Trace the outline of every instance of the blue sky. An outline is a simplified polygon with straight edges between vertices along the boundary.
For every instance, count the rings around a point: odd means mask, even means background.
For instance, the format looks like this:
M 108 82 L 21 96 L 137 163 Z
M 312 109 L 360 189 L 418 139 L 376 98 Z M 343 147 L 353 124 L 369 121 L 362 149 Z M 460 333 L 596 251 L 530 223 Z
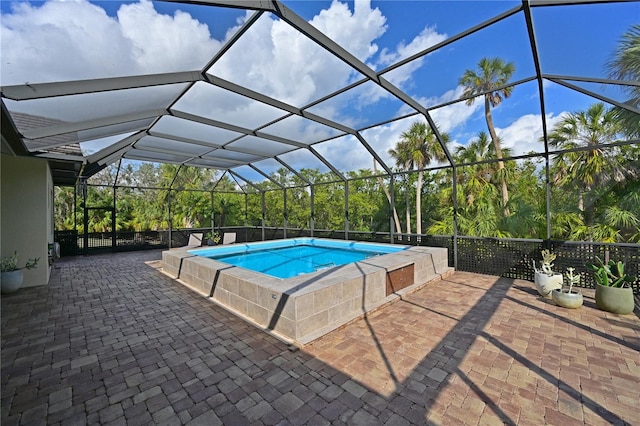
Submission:
M 245 11 L 161 2 L 72 1 L 64 3 L 1 1 L 2 18 L 2 85 L 196 69 L 202 66 L 246 16 Z M 319 28 L 376 71 L 521 4 L 517 1 L 368 1 L 360 2 L 283 1 L 289 8 Z M 339 61 L 324 52 L 317 52 L 269 14 L 250 30 L 244 45 L 232 48 L 226 58 L 209 70 L 213 74 L 301 107 L 359 78 Z M 623 32 L 640 21 L 640 2 L 534 8 L 533 17 L 543 73 L 606 78 L 604 65 Z M 498 56 L 517 65 L 513 81 L 533 76 L 534 66 L 523 14 L 519 13 L 384 76 L 426 107 L 456 99 L 462 93 L 458 81 L 465 69 L 474 68 L 480 58 Z M 511 98 L 494 110 L 494 121 L 507 145 L 517 153 L 540 151 L 541 119 L 537 84 L 533 82 L 516 87 Z M 313 108 L 312 112 L 361 128 L 408 112 L 397 100 L 369 84 Z M 450 135 L 454 145 L 465 145 L 486 127 L 480 101 L 472 106 L 457 104 L 432 112 L 439 127 Z M 547 125 L 551 127 L 564 112 L 584 109 L 595 100 L 550 82 L 545 83 Z M 410 124 L 412 119 L 362 132 L 369 143 L 389 162 L 387 151 Z M 341 169 L 370 167 L 370 160 L 345 160 L 344 139 L 317 145 L 319 151 L 341 163 Z M 196 94 L 183 102 L 184 109 L 217 116 L 225 111 L 207 111 Z M 619 92 L 598 84 L 590 88 L 622 100 Z M 269 116 L 268 111 L 255 111 L 255 106 L 246 106 L 252 117 Z M 290 123 L 301 135 L 311 129 L 300 123 Z M 273 81 L 296 82 L 293 88 Z

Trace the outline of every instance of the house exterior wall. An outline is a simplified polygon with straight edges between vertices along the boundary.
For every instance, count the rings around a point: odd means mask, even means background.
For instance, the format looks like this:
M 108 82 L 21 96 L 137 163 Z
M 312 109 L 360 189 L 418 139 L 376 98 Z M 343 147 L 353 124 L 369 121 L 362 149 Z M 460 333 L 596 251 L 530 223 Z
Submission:
M 48 244 L 53 241 L 53 184 L 50 169 L 46 160 L 27 157 L 19 157 L 3 154 L 0 159 L 1 190 L 0 195 L 0 207 L 1 211 L 0 224 L 0 253 L 2 257 L 10 255 L 17 249 L 19 258 L 19 265 L 23 266 L 28 258 L 40 257 L 37 268 L 30 270 L 24 270 L 24 278 L 23 287 L 35 286 L 48 284 L 50 275 L 50 268 L 48 264 Z

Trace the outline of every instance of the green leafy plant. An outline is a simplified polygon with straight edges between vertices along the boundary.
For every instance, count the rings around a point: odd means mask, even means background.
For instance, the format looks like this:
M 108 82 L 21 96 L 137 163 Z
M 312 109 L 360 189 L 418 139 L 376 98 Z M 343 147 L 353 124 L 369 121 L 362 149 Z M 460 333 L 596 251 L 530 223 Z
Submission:
M 541 270 L 536 269 L 535 260 L 532 260 L 533 264 L 533 267 L 535 271 L 541 272 L 549 276 L 555 275 L 552 269 L 553 265 L 552 262 L 557 258 L 556 254 L 552 253 L 547 248 L 541 251 L 542 260 L 541 263 Z
M 566 281 L 568 282 L 569 288 L 568 293 L 572 293 L 572 287 L 575 285 L 579 284 L 580 278 L 580 274 L 574 274 L 574 272 L 575 268 L 573 268 L 569 267 L 568 269 L 567 267 L 567 272 L 565 274 Z
M 611 260 L 607 263 L 604 263 L 600 258 L 596 256 L 597 264 L 589 264 L 585 265 L 590 271 L 594 272 L 594 276 L 597 283 L 603 286 L 618 287 L 624 287 L 635 281 L 632 277 L 624 272 L 625 266 L 623 262 Z
M 9 272 L 22 269 L 32 269 L 36 267 L 39 260 L 39 258 L 34 258 L 28 259 L 24 267 L 18 267 L 18 254 L 16 250 L 13 255 L 9 256 L 3 257 L 1 261 L 1 272 Z
M 206 234 L 206 238 L 209 240 L 215 241 L 214 242 L 215 244 L 219 244 L 221 238 L 219 233 L 214 231 L 210 231 Z

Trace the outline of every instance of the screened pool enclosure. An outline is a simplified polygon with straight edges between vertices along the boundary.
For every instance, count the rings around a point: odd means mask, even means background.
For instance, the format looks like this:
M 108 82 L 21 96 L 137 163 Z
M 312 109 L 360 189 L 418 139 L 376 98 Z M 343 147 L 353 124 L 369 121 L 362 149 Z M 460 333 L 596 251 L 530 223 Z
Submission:
M 596 256 L 626 260 L 630 273 L 637 275 L 640 261 L 640 72 L 638 59 L 640 3 L 629 1 L 355 1 L 145 1 L 135 2 L 53 2 L 2 6 L 2 153 L 47 159 L 55 183 L 56 237 L 66 254 L 185 245 L 190 232 L 236 232 L 239 242 L 308 236 L 448 247 L 450 265 L 462 270 L 532 279 L 531 261 L 546 247 L 558 252 L 557 267 L 575 266 L 579 271 Z M 585 273 L 583 285 L 592 285 Z

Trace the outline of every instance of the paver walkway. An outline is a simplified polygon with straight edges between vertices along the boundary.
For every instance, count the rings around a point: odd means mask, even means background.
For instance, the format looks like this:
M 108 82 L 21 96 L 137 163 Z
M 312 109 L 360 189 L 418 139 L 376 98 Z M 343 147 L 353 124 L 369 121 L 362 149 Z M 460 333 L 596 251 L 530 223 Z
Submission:
M 1 425 L 28 424 L 197 424 L 206 425 L 283 424 L 355 425 L 456 424 L 640 424 L 640 320 L 637 315 L 618 316 L 596 310 L 589 290 L 583 308 L 567 311 L 538 298 L 531 282 L 459 272 L 297 350 L 258 330 L 163 275 L 152 267 L 161 252 L 154 251 L 62 259 L 57 263 L 50 285 L 2 296 Z

